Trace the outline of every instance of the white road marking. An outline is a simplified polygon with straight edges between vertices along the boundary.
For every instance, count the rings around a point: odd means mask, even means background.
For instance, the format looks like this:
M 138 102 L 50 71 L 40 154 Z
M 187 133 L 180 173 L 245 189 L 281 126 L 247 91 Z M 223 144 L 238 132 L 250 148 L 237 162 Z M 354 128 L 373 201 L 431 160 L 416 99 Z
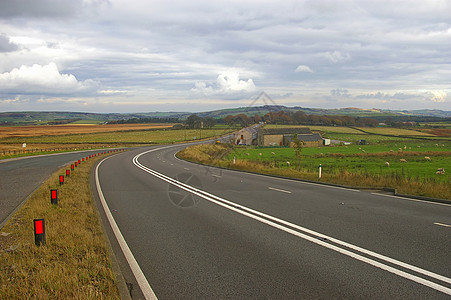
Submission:
M 98 193 L 100 200 L 108 220 L 117 240 L 138 283 L 138 284 L 146 299 L 157 299 L 155 294 L 142 271 L 139 265 L 133 255 L 130 249 L 117 225 L 113 217 L 107 204 L 100 185 L 98 173 L 99 167 L 108 157 L 104 159 L 97 165 L 95 173 L 95 180 Z
M 432 224 L 445 227 L 451 227 L 451 225 L 440 223 L 435 222 L 435 223 Z
M 190 169 L 185 167 L 184 170 L 188 170 Z
M 397 196 L 391 195 L 382 194 L 378 193 L 370 193 L 374 195 L 389 197 L 404 200 L 419 202 L 431 204 L 446 206 L 451 206 L 451 204 L 449 204 L 437 202 L 428 201 L 416 199 L 404 197 Z
M 268 189 L 280 192 L 291 194 L 293 192 L 289 191 L 280 189 L 271 187 L 268 187 Z
M 359 254 L 339 247 L 324 241 L 326 240 L 364 254 L 413 271 L 438 280 L 451 284 L 451 278 L 446 277 L 397 260 L 328 236 L 283 220 L 237 204 L 186 184 L 171 178 L 147 167 L 138 162 L 138 158 L 143 155 L 164 148 L 157 148 L 140 153 L 133 158 L 133 164 L 144 171 L 171 184 L 218 205 L 286 232 L 327 248 L 387 271 L 407 279 L 418 283 L 447 294 L 451 296 L 451 289 L 436 283 L 400 270 Z M 301 231 L 316 236 L 313 237 L 300 232 Z

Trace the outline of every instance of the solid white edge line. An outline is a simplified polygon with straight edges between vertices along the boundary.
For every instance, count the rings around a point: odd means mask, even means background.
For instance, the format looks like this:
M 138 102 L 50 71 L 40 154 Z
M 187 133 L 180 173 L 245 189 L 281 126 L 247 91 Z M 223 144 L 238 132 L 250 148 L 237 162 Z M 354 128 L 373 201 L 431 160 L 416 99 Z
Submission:
M 438 202 L 427 201 L 423 200 L 410 198 L 406 197 L 402 197 L 398 196 L 384 194 L 378 193 L 373 193 L 375 192 L 371 193 L 371 194 L 379 196 L 382 196 L 394 198 L 403 200 L 419 202 L 430 204 L 440 205 L 445 206 L 450 206 L 451 208 L 451 204 L 442 203 Z
M 288 228 L 251 214 L 254 213 L 264 217 L 312 234 L 321 236 L 333 242 L 389 262 L 414 271 L 451 284 L 451 279 L 446 277 L 396 260 L 379 254 L 322 234 L 313 231 L 271 216 L 234 203 L 190 186 L 150 169 L 139 163 L 138 158 L 147 153 L 163 149 L 159 148 L 143 152 L 137 155 L 133 159 L 133 163 L 139 168 L 152 175 L 178 187 L 201 197 L 209 201 L 257 220 L 262 220 L 262 222 L 285 231 L 306 239 L 338 252 L 344 254 L 395 274 L 440 291 L 445 293 L 451 295 L 451 289 L 445 287 L 411 274 L 402 271 L 367 258 L 355 253 L 337 247 L 321 241 Z M 235 206 L 248 210 L 250 213 L 244 212 L 234 207 Z M 219 199 L 227 204 L 214 200 L 213 198 Z M 234 206 L 229 206 L 229 204 Z
M 109 156 L 100 162 L 97 166 L 95 172 L 95 180 L 98 193 L 100 200 L 112 230 L 131 269 L 145 298 L 148 299 L 158 299 L 155 294 L 138 264 L 126 242 L 111 213 L 102 191 L 99 180 L 98 171 L 100 166 Z
M 270 190 L 286 193 L 290 194 L 293 192 L 285 190 L 271 187 L 268 187 L 269 191 Z
M 432 224 L 445 227 L 451 227 L 451 225 L 440 223 L 436 222 Z
M 283 181 L 287 181 L 304 184 L 313 185 L 330 188 L 345 190 L 355 192 L 362 192 L 359 190 L 355 189 L 336 186 L 330 185 L 304 181 L 287 178 L 276 177 L 274 176 L 262 174 L 253 173 L 231 169 L 225 169 L 226 171 L 235 172 L 245 172 L 247 175 L 264 177 Z M 180 161 L 187 162 L 187 161 L 181 159 L 176 156 L 177 153 L 173 153 L 175 154 L 173 155 L 175 159 Z M 215 168 L 215 166 L 210 166 L 206 165 L 204 166 Z M 188 163 L 197 164 L 197 163 L 192 162 L 188 162 Z M 160 150 L 165 148 L 160 148 L 156 150 Z

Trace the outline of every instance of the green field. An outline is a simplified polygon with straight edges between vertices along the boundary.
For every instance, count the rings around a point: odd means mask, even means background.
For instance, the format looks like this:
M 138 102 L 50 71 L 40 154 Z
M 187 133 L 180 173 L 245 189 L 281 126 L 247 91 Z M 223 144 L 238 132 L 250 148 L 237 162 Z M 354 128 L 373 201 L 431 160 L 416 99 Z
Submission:
M 450 182 L 450 171 L 440 175 L 435 174 L 438 168 L 445 168 L 445 172 L 451 164 L 451 141 L 438 143 L 430 142 L 405 141 L 401 144 L 397 141 L 385 142 L 381 144 L 369 145 L 356 145 L 327 147 L 303 148 L 300 164 L 300 168 L 310 172 L 316 172 L 321 163 L 323 172 L 337 173 L 346 170 L 353 173 L 380 175 L 399 176 L 418 179 L 433 178 L 442 182 Z M 299 168 L 299 163 L 292 148 L 263 148 L 235 147 L 227 156 L 227 160 L 240 159 L 273 164 L 280 168 Z M 389 162 L 390 166 L 386 167 L 384 162 Z M 425 159 L 425 155 L 430 157 L 430 161 Z M 399 162 L 404 158 L 407 162 Z M 286 162 L 290 162 L 290 167 Z

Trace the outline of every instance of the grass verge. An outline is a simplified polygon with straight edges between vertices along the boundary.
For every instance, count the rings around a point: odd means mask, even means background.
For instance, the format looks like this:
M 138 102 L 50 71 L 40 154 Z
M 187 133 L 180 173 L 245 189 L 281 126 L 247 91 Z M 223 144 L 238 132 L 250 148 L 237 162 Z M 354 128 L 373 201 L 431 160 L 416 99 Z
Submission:
M 71 176 L 65 178 L 65 183 L 61 187 L 58 182 L 58 174 L 65 174 L 66 167 L 54 174 L 39 188 L 4 226 L 0 234 L 0 299 L 120 299 L 115 277 L 112 270 L 105 238 L 91 193 L 89 180 L 92 168 L 98 157 L 83 162 L 72 172 Z M 38 247 L 34 244 L 33 223 L 35 218 L 44 218 L 46 229 L 46 245 Z M 50 205 L 50 189 L 58 189 L 58 205 Z
M 414 195 L 451 200 L 451 186 L 448 181 L 441 181 L 430 178 L 419 179 L 411 177 L 406 177 L 399 173 L 394 173 L 382 175 L 356 171 L 351 172 L 344 169 L 331 172 L 323 171 L 321 180 L 319 179 L 317 170 L 313 171 L 311 169 L 290 167 L 281 167 L 273 161 L 269 160 L 253 160 L 242 158 L 236 155 L 235 160 L 231 159 L 229 153 L 233 150 L 232 146 L 227 144 L 215 145 L 197 145 L 189 147 L 178 153 L 178 157 L 195 162 L 227 168 L 271 175 L 307 180 L 317 181 L 355 187 L 378 188 L 376 189 L 387 188 L 397 189 L 400 194 Z

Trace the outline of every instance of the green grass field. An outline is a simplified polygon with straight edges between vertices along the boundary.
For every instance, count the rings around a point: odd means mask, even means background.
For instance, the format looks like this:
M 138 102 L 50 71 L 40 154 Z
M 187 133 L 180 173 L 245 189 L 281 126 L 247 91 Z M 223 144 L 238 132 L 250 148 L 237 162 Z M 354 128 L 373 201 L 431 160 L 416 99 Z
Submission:
M 336 173 L 345 170 L 355 173 L 367 173 L 378 175 L 398 176 L 421 179 L 430 178 L 444 182 L 450 182 L 450 172 L 440 175 L 435 174 L 438 168 L 445 168 L 445 172 L 451 164 L 451 141 L 439 143 L 431 142 L 404 141 L 402 144 L 397 141 L 385 142 L 381 144 L 369 145 L 357 145 L 326 147 L 302 148 L 300 167 L 309 172 L 316 172 L 321 163 L 323 172 Z M 227 156 L 227 160 L 239 159 L 260 162 L 272 163 L 281 168 L 299 168 L 298 161 L 292 148 L 265 148 L 235 147 Z M 384 162 L 389 162 L 390 166 L 386 167 Z M 430 161 L 425 159 L 425 156 L 431 157 Z M 405 159 L 406 163 L 399 161 Z M 398 152 L 400 147 L 402 152 Z M 286 162 L 290 162 L 290 167 Z

